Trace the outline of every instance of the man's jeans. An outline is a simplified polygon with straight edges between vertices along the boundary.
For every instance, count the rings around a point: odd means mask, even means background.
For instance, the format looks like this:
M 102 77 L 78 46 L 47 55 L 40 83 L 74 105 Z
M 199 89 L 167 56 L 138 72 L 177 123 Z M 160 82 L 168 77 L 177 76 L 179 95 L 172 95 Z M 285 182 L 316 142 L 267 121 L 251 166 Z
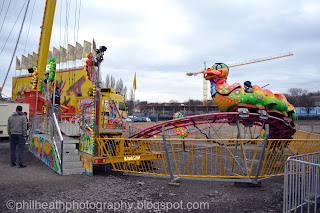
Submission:
M 25 140 L 22 134 L 11 134 L 10 136 L 10 140 L 11 158 L 11 162 L 14 163 L 16 162 L 16 148 L 18 145 L 18 162 L 19 164 L 23 164 L 24 154 L 24 150 L 26 141 Z

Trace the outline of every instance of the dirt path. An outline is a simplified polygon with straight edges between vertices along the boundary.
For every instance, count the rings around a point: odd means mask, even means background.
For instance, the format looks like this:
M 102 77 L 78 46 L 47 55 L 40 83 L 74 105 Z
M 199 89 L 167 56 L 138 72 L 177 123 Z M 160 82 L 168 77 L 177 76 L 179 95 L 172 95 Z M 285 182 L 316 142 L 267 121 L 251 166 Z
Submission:
M 237 187 L 232 183 L 204 181 L 198 181 L 182 180 L 180 187 L 168 186 L 168 179 L 162 179 L 150 178 L 131 176 L 125 176 L 121 174 L 112 172 L 107 173 L 102 169 L 96 169 L 95 175 L 92 178 L 84 174 L 82 175 L 60 176 L 26 150 L 25 153 L 25 163 L 27 167 L 22 169 L 15 167 L 11 167 L 9 157 L 10 150 L 8 141 L 0 141 L 0 212 L 16 212 L 16 207 L 19 212 L 56 212 L 58 211 L 53 209 L 61 209 L 57 212 L 65 212 L 67 211 L 63 208 L 75 209 L 68 212 L 98 212 L 104 208 L 103 212 L 147 212 L 165 212 L 166 208 L 170 212 L 282 212 L 282 206 L 283 182 L 283 177 L 272 178 L 264 181 L 261 187 Z M 15 209 L 10 211 L 6 205 L 12 205 L 13 201 L 16 204 Z

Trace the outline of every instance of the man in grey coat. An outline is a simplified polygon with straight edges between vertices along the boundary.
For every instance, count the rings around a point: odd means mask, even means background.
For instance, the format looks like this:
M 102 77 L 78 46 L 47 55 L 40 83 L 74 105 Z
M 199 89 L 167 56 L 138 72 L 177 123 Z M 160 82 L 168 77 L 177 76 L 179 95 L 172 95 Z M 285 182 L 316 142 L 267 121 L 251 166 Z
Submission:
M 27 166 L 23 165 L 24 155 L 24 150 L 26 141 L 27 131 L 27 123 L 25 115 L 22 111 L 22 106 L 17 106 L 16 108 L 16 112 L 12 112 L 14 113 L 8 118 L 8 123 L 7 127 L 10 140 L 11 158 L 11 167 L 16 166 L 16 148 L 18 145 L 18 158 L 19 168 L 23 168 Z

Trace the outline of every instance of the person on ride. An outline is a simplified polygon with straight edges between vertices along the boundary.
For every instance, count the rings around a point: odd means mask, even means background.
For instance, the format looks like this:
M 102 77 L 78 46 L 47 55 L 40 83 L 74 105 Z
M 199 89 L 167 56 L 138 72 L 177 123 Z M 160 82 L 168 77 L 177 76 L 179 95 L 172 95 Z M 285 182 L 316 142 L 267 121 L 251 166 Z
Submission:
M 250 81 L 245 81 L 244 84 L 246 94 L 247 93 L 253 93 L 252 85 Z

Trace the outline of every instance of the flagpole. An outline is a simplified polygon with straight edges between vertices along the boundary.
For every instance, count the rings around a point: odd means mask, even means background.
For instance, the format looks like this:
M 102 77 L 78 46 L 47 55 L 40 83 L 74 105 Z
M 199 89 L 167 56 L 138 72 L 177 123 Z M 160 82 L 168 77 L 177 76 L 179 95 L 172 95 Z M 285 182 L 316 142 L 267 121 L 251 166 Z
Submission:
M 134 92 L 133 95 L 134 96 L 133 99 L 133 123 L 134 121 L 134 117 L 135 103 L 135 98 L 136 84 L 136 73 L 135 73 L 133 85 Z
M 133 116 L 132 122 L 134 122 L 134 116 L 135 102 L 135 88 L 134 90 L 134 94 L 133 97 L 134 95 L 133 100 L 133 114 L 132 112 Z

